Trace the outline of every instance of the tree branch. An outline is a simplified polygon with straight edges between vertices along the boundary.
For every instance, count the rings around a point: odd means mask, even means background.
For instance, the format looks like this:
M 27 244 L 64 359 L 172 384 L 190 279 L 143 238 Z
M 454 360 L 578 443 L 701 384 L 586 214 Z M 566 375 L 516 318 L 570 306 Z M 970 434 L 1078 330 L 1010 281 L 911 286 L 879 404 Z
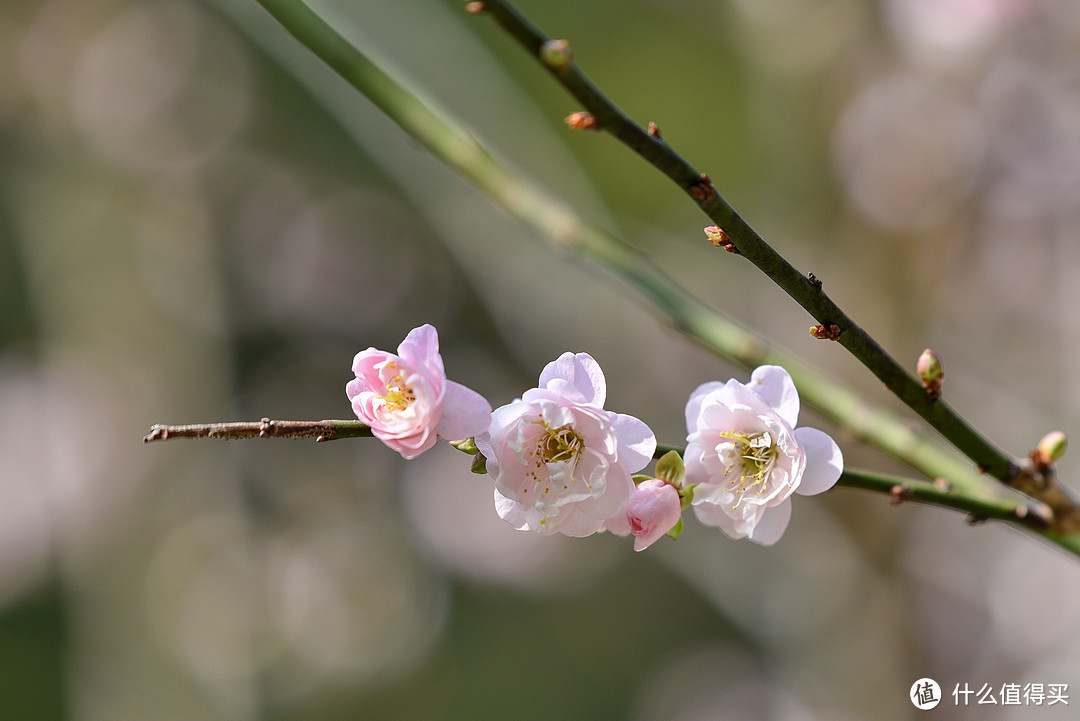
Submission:
M 649 262 L 641 252 L 601 228 L 585 223 L 567 206 L 497 160 L 467 130 L 444 113 L 436 112 L 345 40 L 299 0 L 257 0 L 291 34 L 376 105 L 425 148 L 470 181 L 515 217 L 531 226 L 556 247 L 577 251 L 632 284 L 662 311 L 674 327 L 714 353 L 748 369 L 767 362 L 784 366 L 795 380 L 804 401 L 862 441 L 877 448 L 929 478 L 948 478 L 952 497 L 965 497 L 973 504 L 1006 503 L 1012 492 L 977 475 L 967 464 L 892 413 L 866 403 L 854 393 L 793 356 L 770 347 L 761 338 L 692 297 Z M 1080 532 L 1030 529 L 1080 556 Z M 666 166 L 690 168 L 676 155 L 665 150 L 657 159 Z M 631 129 L 633 141 L 655 153 L 657 146 L 647 131 L 644 139 Z M 1013 463 L 1003 456 L 1009 469 Z M 997 456 L 1001 453 L 986 444 Z M 543 38 L 531 33 L 526 37 Z
M 797 302 L 824 327 L 837 326 L 839 334 L 836 339 L 873 373 L 892 392 L 988 474 L 1006 483 L 1010 483 L 1018 472 L 1013 460 L 975 430 L 946 403 L 928 398 L 925 388 L 826 295 L 819 285 L 798 271 L 754 230 L 717 191 L 708 176 L 695 169 L 656 134 L 652 134 L 629 118 L 593 84 L 574 62 L 544 62 L 544 48 L 552 40 L 534 26 L 509 3 L 502 0 L 485 0 L 483 9 L 529 52 L 536 57 L 580 104 L 597 119 L 597 129 L 608 132 L 666 175 L 690 196 L 713 222 L 726 233 L 737 250 Z
M 263 437 L 290 438 L 294 439 L 313 438 L 318 442 L 350 437 L 372 437 L 371 428 L 357 420 L 326 420 L 314 421 L 274 420 L 264 418 L 259 421 L 247 422 L 220 422 L 200 424 L 172 425 L 154 424 L 144 439 L 144 443 L 181 438 L 212 438 L 235 439 Z

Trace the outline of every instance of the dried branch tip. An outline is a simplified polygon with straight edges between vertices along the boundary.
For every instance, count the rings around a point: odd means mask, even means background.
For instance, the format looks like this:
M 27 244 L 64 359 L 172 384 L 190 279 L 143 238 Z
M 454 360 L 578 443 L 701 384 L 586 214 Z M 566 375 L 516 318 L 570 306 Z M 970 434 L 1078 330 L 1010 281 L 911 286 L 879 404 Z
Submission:
M 572 129 L 577 130 L 594 130 L 599 128 L 599 123 L 595 116 L 588 112 L 580 111 L 568 115 L 565 119 L 566 124 Z
M 842 332 L 840 326 L 833 324 L 817 324 L 810 327 L 809 332 L 814 338 L 834 341 L 838 341 Z
M 465 7 L 466 12 L 473 14 L 480 14 L 486 10 L 485 4 L 478 0 L 472 2 L 468 2 Z
M 927 397 L 932 400 L 936 400 L 940 397 L 944 375 L 943 365 L 939 355 L 931 349 L 925 349 L 917 361 L 916 372 L 926 390 Z
M 553 70 L 560 70 L 569 66 L 573 59 L 572 51 L 567 40 L 563 39 L 552 39 L 543 43 L 539 52 L 539 58 L 546 66 Z
M 1030 456 L 1038 471 L 1046 471 L 1051 465 L 1064 456 L 1068 445 L 1067 437 L 1060 431 L 1053 431 L 1045 435 L 1040 441 L 1035 449 L 1031 452 Z
M 724 248 L 727 252 L 739 253 L 738 249 L 724 230 L 716 226 L 708 226 L 703 229 L 707 237 L 715 246 Z

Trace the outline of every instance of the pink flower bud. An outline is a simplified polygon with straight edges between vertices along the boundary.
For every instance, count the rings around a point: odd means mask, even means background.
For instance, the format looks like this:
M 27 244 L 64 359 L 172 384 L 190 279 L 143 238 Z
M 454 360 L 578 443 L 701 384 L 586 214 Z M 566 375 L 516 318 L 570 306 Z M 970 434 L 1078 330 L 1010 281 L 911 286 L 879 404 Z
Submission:
M 671 485 L 658 479 L 644 481 L 638 484 L 626 512 L 630 527 L 630 531 L 635 538 L 634 551 L 640 551 L 645 549 L 677 524 L 681 516 L 681 504 L 678 491 Z

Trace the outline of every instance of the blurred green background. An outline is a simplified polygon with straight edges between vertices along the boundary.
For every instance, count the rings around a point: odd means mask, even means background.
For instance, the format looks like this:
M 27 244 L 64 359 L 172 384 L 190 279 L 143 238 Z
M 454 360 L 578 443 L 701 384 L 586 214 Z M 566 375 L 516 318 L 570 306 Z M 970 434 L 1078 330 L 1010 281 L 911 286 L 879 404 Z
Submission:
M 935 677 L 947 694 L 935 719 L 1069 719 L 1071 706 L 954 706 L 954 685 L 1066 683 L 1080 695 L 1080 568 L 1055 550 L 995 524 L 969 529 L 958 515 L 845 489 L 799 502 L 784 540 L 769 550 L 696 526 L 637 555 L 625 538 L 543 538 L 517 532 L 494 516 L 490 479 L 468 474 L 466 459 L 444 446 L 408 464 L 373 440 L 140 443 L 150 424 L 240 419 L 349 417 L 344 390 L 353 354 L 369 346 L 392 349 L 414 325 L 437 325 L 448 373 L 500 406 L 534 384 L 541 367 L 565 350 L 591 352 L 608 374 L 608 407 L 646 420 L 664 444 L 684 441 L 683 402 L 700 382 L 746 376 L 667 329 L 629 288 L 543 244 L 443 168 L 291 40 L 250 0 L 2 0 L 0 25 L 0 718 L 101 720 L 578 719 L 914 719 L 907 691 L 918 677 Z M 638 0 L 561 3 L 522 0 L 519 6 L 554 37 L 568 37 L 586 71 L 639 122 L 652 121 L 794 265 L 822 277 L 831 295 L 896 356 L 912 364 L 926 345 L 944 356 L 952 404 L 1011 453 L 1021 454 L 1049 429 L 1075 430 L 1080 410 L 1080 6 L 1071 0 Z M 579 108 L 485 18 L 466 15 L 457 0 L 322 0 L 311 4 L 365 50 L 461 118 L 511 163 L 536 176 L 587 216 L 643 248 L 697 295 L 892 409 L 898 406 L 838 347 L 808 337 L 809 318 L 748 264 L 704 242 L 705 219 L 670 183 L 607 137 L 566 131 L 561 118 Z M 849 463 L 897 472 L 895 464 L 836 434 Z

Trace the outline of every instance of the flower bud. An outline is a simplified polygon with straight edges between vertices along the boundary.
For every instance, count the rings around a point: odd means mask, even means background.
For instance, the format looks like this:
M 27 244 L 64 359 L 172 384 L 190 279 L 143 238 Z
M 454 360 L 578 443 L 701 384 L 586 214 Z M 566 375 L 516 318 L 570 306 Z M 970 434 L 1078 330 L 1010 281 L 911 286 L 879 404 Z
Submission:
M 548 67 L 553 70 L 560 70 L 570 65 L 572 61 L 572 51 L 567 40 L 562 39 L 556 40 L 554 39 L 544 42 L 540 49 L 539 56 L 542 62 Z
M 926 389 L 929 398 L 934 399 L 940 397 L 942 383 L 944 376 L 944 371 L 941 359 L 936 352 L 931 349 L 925 349 L 919 358 L 916 367 L 916 372 Z
M 642 551 L 677 525 L 681 519 L 681 502 L 679 494 L 675 487 L 659 478 L 641 482 L 637 486 L 626 512 L 626 516 L 630 526 L 630 531 L 635 537 L 634 551 Z
M 579 111 L 570 114 L 565 119 L 566 124 L 572 129 L 577 130 L 595 130 L 599 128 L 599 123 L 596 117 L 590 113 L 583 111 Z
M 1067 449 L 1068 442 L 1064 433 L 1060 431 L 1054 431 L 1048 433 L 1041 439 L 1036 448 L 1037 462 L 1045 466 L 1049 466 L 1064 456 Z

